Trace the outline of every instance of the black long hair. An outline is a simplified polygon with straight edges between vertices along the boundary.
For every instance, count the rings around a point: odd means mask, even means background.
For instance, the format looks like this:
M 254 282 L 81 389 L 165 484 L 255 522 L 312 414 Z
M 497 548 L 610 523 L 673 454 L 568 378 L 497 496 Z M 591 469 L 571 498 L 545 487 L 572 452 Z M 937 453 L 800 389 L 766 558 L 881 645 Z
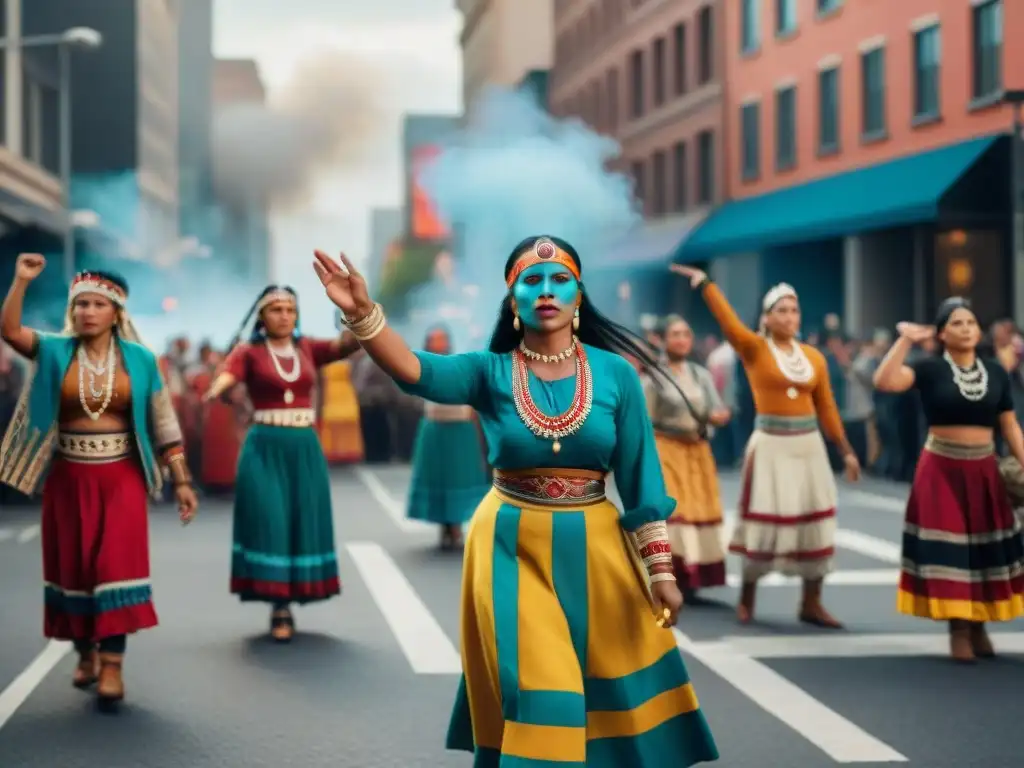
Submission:
M 690 401 L 674 379 L 662 366 L 658 358 L 643 339 L 623 326 L 613 321 L 598 310 L 591 301 L 581 280 L 580 284 L 579 327 L 575 333 L 582 343 L 624 356 L 632 356 L 650 373 L 679 392 L 691 413 L 698 421 L 702 422 Z M 515 313 L 512 308 L 512 298 L 510 293 L 503 299 L 489 345 L 489 351 L 502 354 L 510 352 L 519 346 L 524 330 L 514 328 Z M 548 235 L 538 235 L 526 238 L 516 245 L 507 259 L 504 270 L 506 280 L 520 257 L 532 249 L 537 240 L 543 237 L 549 240 L 571 257 L 581 275 L 583 271 L 580 256 L 574 247 L 563 239 Z
M 229 351 L 235 348 L 245 335 L 246 329 L 255 316 L 255 322 L 251 331 L 248 336 L 249 343 L 258 343 L 265 338 L 265 327 L 262 319 L 258 313 L 260 302 L 270 293 L 280 291 L 288 293 L 297 301 L 297 293 L 294 288 L 284 285 L 267 285 L 254 301 L 228 346 Z M 296 340 L 300 338 L 298 319 L 293 335 Z

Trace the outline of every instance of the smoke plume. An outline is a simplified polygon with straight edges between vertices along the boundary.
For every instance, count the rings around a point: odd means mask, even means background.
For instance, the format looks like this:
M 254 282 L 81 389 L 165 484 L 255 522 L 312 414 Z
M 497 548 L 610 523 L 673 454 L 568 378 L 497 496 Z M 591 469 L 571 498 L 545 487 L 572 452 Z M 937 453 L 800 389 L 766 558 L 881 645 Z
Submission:
M 458 282 L 464 287 L 459 295 L 437 281 L 419 289 L 413 298 L 420 317 L 431 313 L 436 321 L 445 307 L 472 308 L 473 322 L 456 321 L 456 335 L 475 325 L 470 339 L 460 338 L 460 347 L 479 346 L 489 337 L 491 321 L 505 292 L 502 268 L 513 246 L 527 236 L 545 234 L 563 237 L 580 252 L 587 282 L 587 258 L 640 222 L 630 179 L 608 169 L 608 163 L 620 154 L 616 141 L 593 132 L 577 119 L 560 120 L 547 113 L 530 92 L 492 89 L 476 104 L 466 128 L 454 135 L 424 174 L 423 183 L 442 217 L 455 230 Z M 416 326 L 408 336 L 415 345 L 424 329 Z
M 305 203 L 320 172 L 358 162 L 361 155 L 371 144 L 384 116 L 376 94 L 383 79 L 375 65 L 338 49 L 313 54 L 299 64 L 288 82 L 274 91 L 268 104 L 242 103 L 227 105 L 219 109 L 214 119 L 213 140 L 217 194 L 230 206 L 243 206 L 248 200 L 269 200 L 276 209 L 294 209 Z

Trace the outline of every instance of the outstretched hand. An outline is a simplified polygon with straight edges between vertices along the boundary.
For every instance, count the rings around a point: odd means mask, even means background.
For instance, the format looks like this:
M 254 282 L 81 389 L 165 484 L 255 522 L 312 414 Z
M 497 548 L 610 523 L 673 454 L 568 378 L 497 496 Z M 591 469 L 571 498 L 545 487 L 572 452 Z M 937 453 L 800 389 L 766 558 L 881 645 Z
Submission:
M 669 268 L 671 272 L 689 279 L 691 287 L 695 289 L 707 278 L 706 273 L 694 267 L 676 264 L 670 264 Z
M 915 344 L 929 340 L 935 336 L 935 327 L 906 322 L 897 323 L 896 329 L 900 336 Z
M 317 250 L 314 254 L 313 268 L 325 289 L 326 295 L 342 312 L 348 320 L 359 320 L 373 309 L 373 303 L 368 294 L 366 281 L 344 254 L 339 254 L 340 264 L 324 252 Z

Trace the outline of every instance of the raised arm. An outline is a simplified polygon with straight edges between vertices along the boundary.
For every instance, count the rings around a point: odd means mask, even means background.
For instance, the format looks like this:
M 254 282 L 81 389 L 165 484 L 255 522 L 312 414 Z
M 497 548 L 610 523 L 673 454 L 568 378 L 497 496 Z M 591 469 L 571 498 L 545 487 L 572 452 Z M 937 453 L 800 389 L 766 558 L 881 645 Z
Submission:
M 689 279 L 692 288 L 699 290 L 710 311 L 719 325 L 725 338 L 742 358 L 749 360 L 761 346 L 762 341 L 759 335 L 744 324 L 719 288 L 712 282 L 704 272 L 695 268 L 681 265 L 671 265 L 671 271 Z
M 341 265 L 322 251 L 316 251 L 314 266 L 329 298 L 343 313 L 345 324 L 377 365 L 389 375 L 404 392 L 443 404 L 479 406 L 488 357 L 485 352 L 446 356 L 412 351 L 399 334 L 388 326 L 381 306 L 370 299 L 365 280 L 346 257 L 341 255 Z
M 0 309 L 0 336 L 18 353 L 27 358 L 34 357 L 37 332 L 22 325 L 23 305 L 26 291 L 30 283 L 37 278 L 44 268 L 46 263 L 44 257 L 38 254 L 22 254 L 17 257 L 14 279 Z
M 900 336 L 887 353 L 872 376 L 875 388 L 882 392 L 897 393 L 905 392 L 914 386 L 916 377 L 914 369 L 905 363 L 907 357 L 914 344 L 925 340 L 934 336 L 934 328 L 907 323 L 901 323 L 897 326 Z
M 230 392 L 236 385 L 245 381 L 249 368 L 250 352 L 251 346 L 246 343 L 235 344 L 220 366 L 210 387 L 202 398 L 204 402 L 210 402 Z
M 351 332 L 346 331 L 333 339 L 306 339 L 313 362 L 318 368 L 348 358 L 361 348 L 359 342 Z

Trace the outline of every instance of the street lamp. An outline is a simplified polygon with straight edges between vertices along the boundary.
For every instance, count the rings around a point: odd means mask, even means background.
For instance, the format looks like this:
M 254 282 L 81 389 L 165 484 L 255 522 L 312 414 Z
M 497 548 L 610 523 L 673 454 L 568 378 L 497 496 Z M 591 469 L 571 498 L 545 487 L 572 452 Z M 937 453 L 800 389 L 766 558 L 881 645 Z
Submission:
M 71 210 L 72 145 L 71 54 L 73 50 L 95 50 L 103 44 L 103 37 L 99 31 L 86 27 L 73 27 L 61 33 L 11 37 L 0 39 L 0 51 L 10 48 L 24 49 L 29 48 L 56 47 L 59 61 L 59 155 L 60 175 L 65 215 L 63 250 L 63 267 L 65 279 L 68 284 L 73 280 L 76 266 L 74 231 Z

